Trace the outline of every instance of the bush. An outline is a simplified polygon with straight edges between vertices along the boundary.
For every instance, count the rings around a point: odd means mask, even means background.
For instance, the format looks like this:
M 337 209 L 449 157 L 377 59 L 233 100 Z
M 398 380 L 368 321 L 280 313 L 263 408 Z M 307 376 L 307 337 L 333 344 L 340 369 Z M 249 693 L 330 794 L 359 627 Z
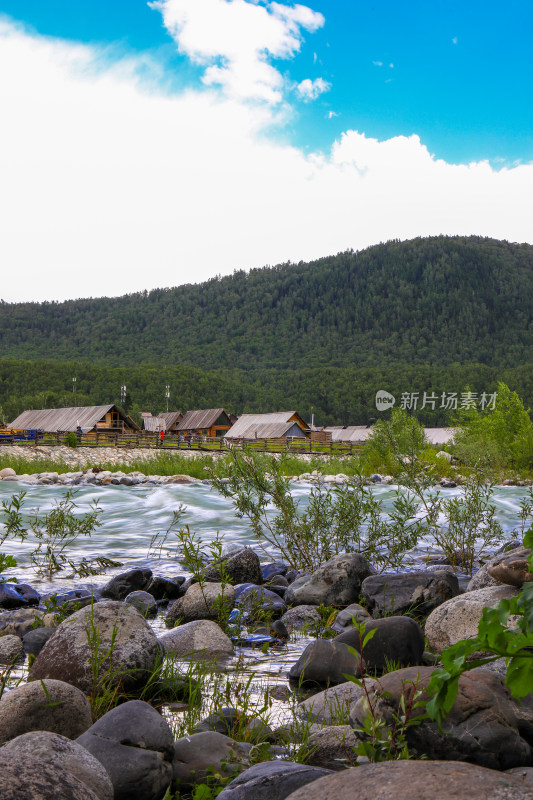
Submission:
M 362 457 L 367 463 L 377 468 L 384 467 L 390 472 L 394 473 L 403 466 L 404 461 L 418 459 L 427 443 L 424 430 L 416 418 L 410 415 L 404 409 L 398 408 L 393 410 L 389 420 L 380 420 L 373 426 L 371 434 L 363 450 Z
M 75 432 L 69 432 L 65 437 L 63 441 L 63 444 L 67 446 L 72 448 L 76 448 L 78 445 L 78 441 L 77 436 Z

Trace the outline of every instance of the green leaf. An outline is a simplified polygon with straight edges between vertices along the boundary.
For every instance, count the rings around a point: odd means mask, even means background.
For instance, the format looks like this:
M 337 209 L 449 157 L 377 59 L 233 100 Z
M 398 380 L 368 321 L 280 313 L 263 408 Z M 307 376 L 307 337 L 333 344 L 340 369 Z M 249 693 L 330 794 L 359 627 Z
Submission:
M 518 699 L 530 694 L 533 683 L 533 652 L 527 656 L 516 656 L 510 659 L 505 682 L 514 697 Z

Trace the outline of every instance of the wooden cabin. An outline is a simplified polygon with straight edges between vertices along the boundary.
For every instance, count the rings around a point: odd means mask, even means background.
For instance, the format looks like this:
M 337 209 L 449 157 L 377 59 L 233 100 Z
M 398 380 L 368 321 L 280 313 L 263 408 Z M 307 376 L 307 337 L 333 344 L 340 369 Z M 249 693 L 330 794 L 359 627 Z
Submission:
M 214 409 L 187 411 L 176 424 L 173 432 L 186 436 L 190 435 L 195 436 L 217 437 L 224 436 L 231 427 L 231 421 L 229 416 L 223 408 Z
M 10 423 L 9 428 L 19 430 L 29 430 L 34 429 L 46 432 L 75 432 L 80 425 L 83 433 L 93 432 L 110 433 L 135 433 L 140 430 L 138 425 L 115 405 L 76 407 L 54 409 L 26 410 Z
M 297 412 L 293 411 L 262 414 L 245 414 L 240 416 L 238 420 L 231 428 L 226 435 L 226 439 L 270 439 L 293 438 L 307 438 L 310 432 L 309 428 Z

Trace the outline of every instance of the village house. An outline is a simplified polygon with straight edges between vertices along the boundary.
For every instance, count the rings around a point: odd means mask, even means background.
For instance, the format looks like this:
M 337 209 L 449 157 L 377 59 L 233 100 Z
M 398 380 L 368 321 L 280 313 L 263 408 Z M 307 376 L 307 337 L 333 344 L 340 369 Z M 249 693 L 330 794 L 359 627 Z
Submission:
M 269 439 L 292 438 L 307 438 L 310 432 L 309 427 L 296 411 L 292 411 L 261 414 L 242 414 L 226 435 L 226 439 Z
M 27 410 L 21 413 L 8 427 L 14 430 L 40 430 L 44 432 L 75 432 L 79 425 L 84 433 L 92 432 L 107 433 L 134 433 L 140 430 L 139 426 L 128 416 L 121 411 L 115 404 L 110 405 L 33 410 Z
M 154 417 L 150 412 L 142 412 L 143 426 L 143 430 L 150 432 L 158 432 L 163 431 L 167 433 L 173 434 L 177 433 L 177 426 L 179 422 L 183 417 L 182 411 L 173 411 L 171 412 L 164 412 Z
M 187 411 L 174 426 L 172 432 L 185 436 L 196 436 L 219 437 L 224 436 L 231 427 L 231 420 L 227 412 L 223 408 L 213 409 Z

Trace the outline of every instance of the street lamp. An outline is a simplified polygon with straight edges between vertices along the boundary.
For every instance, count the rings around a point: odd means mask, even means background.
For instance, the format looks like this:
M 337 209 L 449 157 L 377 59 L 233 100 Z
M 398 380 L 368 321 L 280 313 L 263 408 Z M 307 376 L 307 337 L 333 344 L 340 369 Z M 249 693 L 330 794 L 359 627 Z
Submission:
M 125 384 L 121 385 L 121 402 L 124 406 L 126 399 L 126 390 L 127 388 Z
M 76 395 L 76 387 L 77 377 L 73 377 L 72 380 L 72 384 L 73 388 L 72 389 L 74 396 L 75 399 Z

